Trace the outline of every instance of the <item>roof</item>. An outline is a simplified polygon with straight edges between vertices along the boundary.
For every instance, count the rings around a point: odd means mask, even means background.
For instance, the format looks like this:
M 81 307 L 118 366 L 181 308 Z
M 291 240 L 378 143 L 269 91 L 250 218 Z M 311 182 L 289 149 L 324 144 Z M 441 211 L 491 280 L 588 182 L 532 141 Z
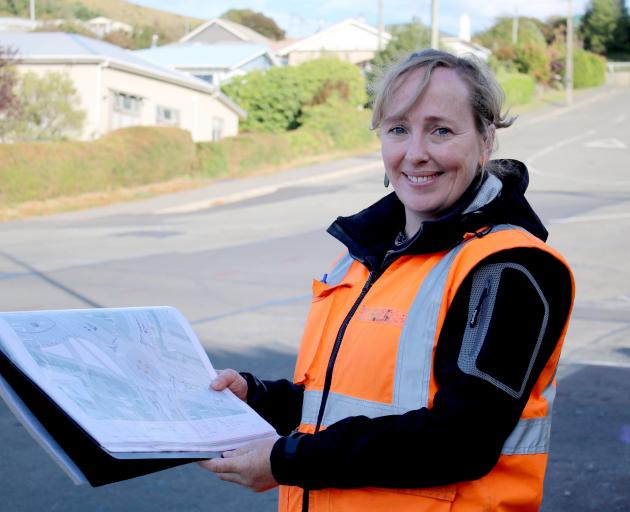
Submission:
M 277 53 L 280 55 L 286 55 L 294 51 L 298 51 L 303 47 L 308 45 L 314 40 L 322 38 L 337 30 L 346 26 L 352 25 L 376 36 L 378 36 L 378 29 L 357 19 L 350 18 L 328 27 L 308 37 L 303 38 L 292 44 L 277 49 Z M 393 37 L 387 32 L 383 32 L 383 42 L 386 43 Z
M 180 39 L 180 42 L 185 42 L 189 41 L 208 28 L 215 24 L 219 25 L 232 33 L 244 41 L 269 46 L 271 45 L 271 40 L 248 27 L 232 21 L 220 18 L 215 18 L 201 25 L 187 35 Z
M 2 31 L 2 27 L 8 27 L 12 29 L 29 30 L 33 30 L 37 28 L 39 24 L 37 21 L 30 20 L 25 18 L 7 17 L 0 17 L 0 31 Z
M 0 32 L 0 46 L 13 48 L 17 50 L 16 58 L 20 61 L 34 63 L 100 63 L 110 67 L 133 73 L 158 79 L 214 96 L 231 109 L 236 110 L 241 117 L 246 113 L 213 87 L 202 80 L 147 60 L 137 55 L 133 52 L 103 41 L 75 34 L 60 32 L 34 32 L 30 33 L 14 32 Z
M 275 58 L 269 52 L 267 46 L 247 43 L 204 43 L 191 42 L 187 43 L 177 43 L 134 52 L 144 58 L 162 65 L 181 68 L 195 68 L 208 67 L 224 69 L 235 69 L 263 55 L 267 54 L 272 62 L 276 64 Z

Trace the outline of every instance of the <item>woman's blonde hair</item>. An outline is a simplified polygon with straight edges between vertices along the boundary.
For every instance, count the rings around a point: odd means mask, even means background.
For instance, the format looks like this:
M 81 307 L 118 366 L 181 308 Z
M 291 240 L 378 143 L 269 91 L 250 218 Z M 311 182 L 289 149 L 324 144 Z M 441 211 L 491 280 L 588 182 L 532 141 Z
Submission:
M 515 119 L 502 111 L 505 96 L 500 86 L 489 69 L 480 61 L 472 56 L 464 58 L 455 56 L 449 53 L 433 49 L 424 49 L 409 55 L 396 64 L 385 73 L 375 87 L 375 96 L 371 126 L 373 130 L 379 128 L 386 114 L 391 115 L 391 104 L 392 97 L 396 91 L 402 84 L 401 78 L 418 69 L 422 68 L 426 70 L 424 79 L 420 85 L 414 98 L 406 105 L 394 106 L 397 110 L 392 113 L 397 114 L 406 110 L 419 99 L 430 79 L 432 71 L 437 67 L 444 67 L 454 70 L 466 84 L 469 90 L 470 96 L 469 100 L 477 131 L 484 137 L 489 135 L 488 130 L 509 127 Z

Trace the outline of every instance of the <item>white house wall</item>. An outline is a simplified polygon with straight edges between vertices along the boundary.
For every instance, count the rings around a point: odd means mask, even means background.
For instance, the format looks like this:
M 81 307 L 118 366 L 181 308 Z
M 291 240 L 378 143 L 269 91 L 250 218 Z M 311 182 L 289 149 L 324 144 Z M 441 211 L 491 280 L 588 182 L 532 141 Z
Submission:
M 83 131 L 79 138 L 83 140 L 93 139 L 101 134 L 99 127 L 97 103 L 97 89 L 98 85 L 97 80 L 97 64 L 39 64 L 19 63 L 18 68 L 21 73 L 31 71 L 41 76 L 48 72 L 61 72 L 67 75 L 71 79 L 80 98 L 80 104 L 78 105 L 86 114 Z
M 206 141 L 212 139 L 212 117 L 218 117 L 223 119 L 223 136 L 230 136 L 238 134 L 238 117 L 236 113 L 225 106 L 211 95 L 182 87 L 177 85 L 151 78 L 135 75 L 119 70 L 109 68 L 105 71 L 103 86 L 107 96 L 108 104 L 106 108 L 107 115 L 103 118 L 104 126 L 108 130 L 112 127 L 113 111 L 113 99 L 114 91 L 136 96 L 143 98 L 139 124 L 146 125 L 155 125 L 157 106 L 168 107 L 179 111 L 179 127 L 188 130 L 195 141 Z
M 212 140 L 213 134 L 212 126 L 214 117 L 223 119 L 222 137 L 238 135 L 238 118 L 237 114 L 211 95 L 153 78 L 136 75 L 128 72 L 110 68 L 97 63 L 85 64 L 33 64 L 23 63 L 18 66 L 21 72 L 32 71 L 40 75 L 49 71 L 64 72 L 72 80 L 80 98 L 80 108 L 87 112 L 83 131 L 79 138 L 86 141 L 97 138 L 113 129 L 113 93 L 118 92 L 143 98 L 142 107 L 136 124 L 145 125 L 156 125 L 157 105 L 179 110 L 179 127 L 189 131 L 194 141 L 205 141 Z

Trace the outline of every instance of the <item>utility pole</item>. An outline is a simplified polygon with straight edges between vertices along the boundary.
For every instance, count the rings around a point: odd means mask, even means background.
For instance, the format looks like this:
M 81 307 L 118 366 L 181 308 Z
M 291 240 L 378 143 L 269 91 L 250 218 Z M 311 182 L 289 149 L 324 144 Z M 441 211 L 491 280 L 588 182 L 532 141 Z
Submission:
M 568 0 L 568 9 L 566 43 L 566 61 L 565 76 L 566 98 L 566 103 L 569 107 L 573 102 L 573 23 L 572 0 Z
M 518 6 L 515 6 L 515 16 L 513 17 L 512 32 L 512 42 L 513 46 L 516 46 L 518 41 L 518 29 L 519 21 L 518 10 Z
M 431 36 L 431 47 L 435 49 L 439 49 L 439 41 L 438 18 L 439 0 L 432 0 Z
M 35 21 L 35 0 L 30 0 L 30 19 L 31 21 Z
M 378 0 L 378 50 L 379 52 L 383 50 L 383 43 L 382 45 L 383 39 L 384 28 L 383 15 L 383 0 Z

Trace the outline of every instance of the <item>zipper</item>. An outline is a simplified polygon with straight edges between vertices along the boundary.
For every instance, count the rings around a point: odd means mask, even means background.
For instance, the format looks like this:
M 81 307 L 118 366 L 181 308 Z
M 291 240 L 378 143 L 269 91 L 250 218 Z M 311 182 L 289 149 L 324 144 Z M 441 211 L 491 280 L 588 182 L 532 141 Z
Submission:
M 336 337 L 327 367 L 322 397 L 315 429 L 315 433 L 319 432 L 323 418 L 324 412 L 332 381 L 332 376 L 336 359 L 346 330 L 352 318 L 371 287 L 376 279 L 377 275 L 377 271 L 371 271 L 358 297 L 343 321 Z M 304 487 L 302 501 L 302 512 L 308 512 L 309 508 L 309 489 Z
M 320 429 L 327 400 L 331 385 L 334 367 L 339 350 L 348 325 L 366 295 L 371 287 L 375 279 L 376 271 L 371 271 L 358 297 L 342 323 L 339 330 L 332 349 L 327 368 L 321 402 L 318 414 L 317 423 L 315 429 L 316 434 Z
M 470 318 L 469 325 L 471 328 L 475 328 L 478 323 L 481 316 L 482 309 L 486 299 L 489 293 L 490 285 L 490 280 L 488 280 L 482 292 L 478 302 Z

